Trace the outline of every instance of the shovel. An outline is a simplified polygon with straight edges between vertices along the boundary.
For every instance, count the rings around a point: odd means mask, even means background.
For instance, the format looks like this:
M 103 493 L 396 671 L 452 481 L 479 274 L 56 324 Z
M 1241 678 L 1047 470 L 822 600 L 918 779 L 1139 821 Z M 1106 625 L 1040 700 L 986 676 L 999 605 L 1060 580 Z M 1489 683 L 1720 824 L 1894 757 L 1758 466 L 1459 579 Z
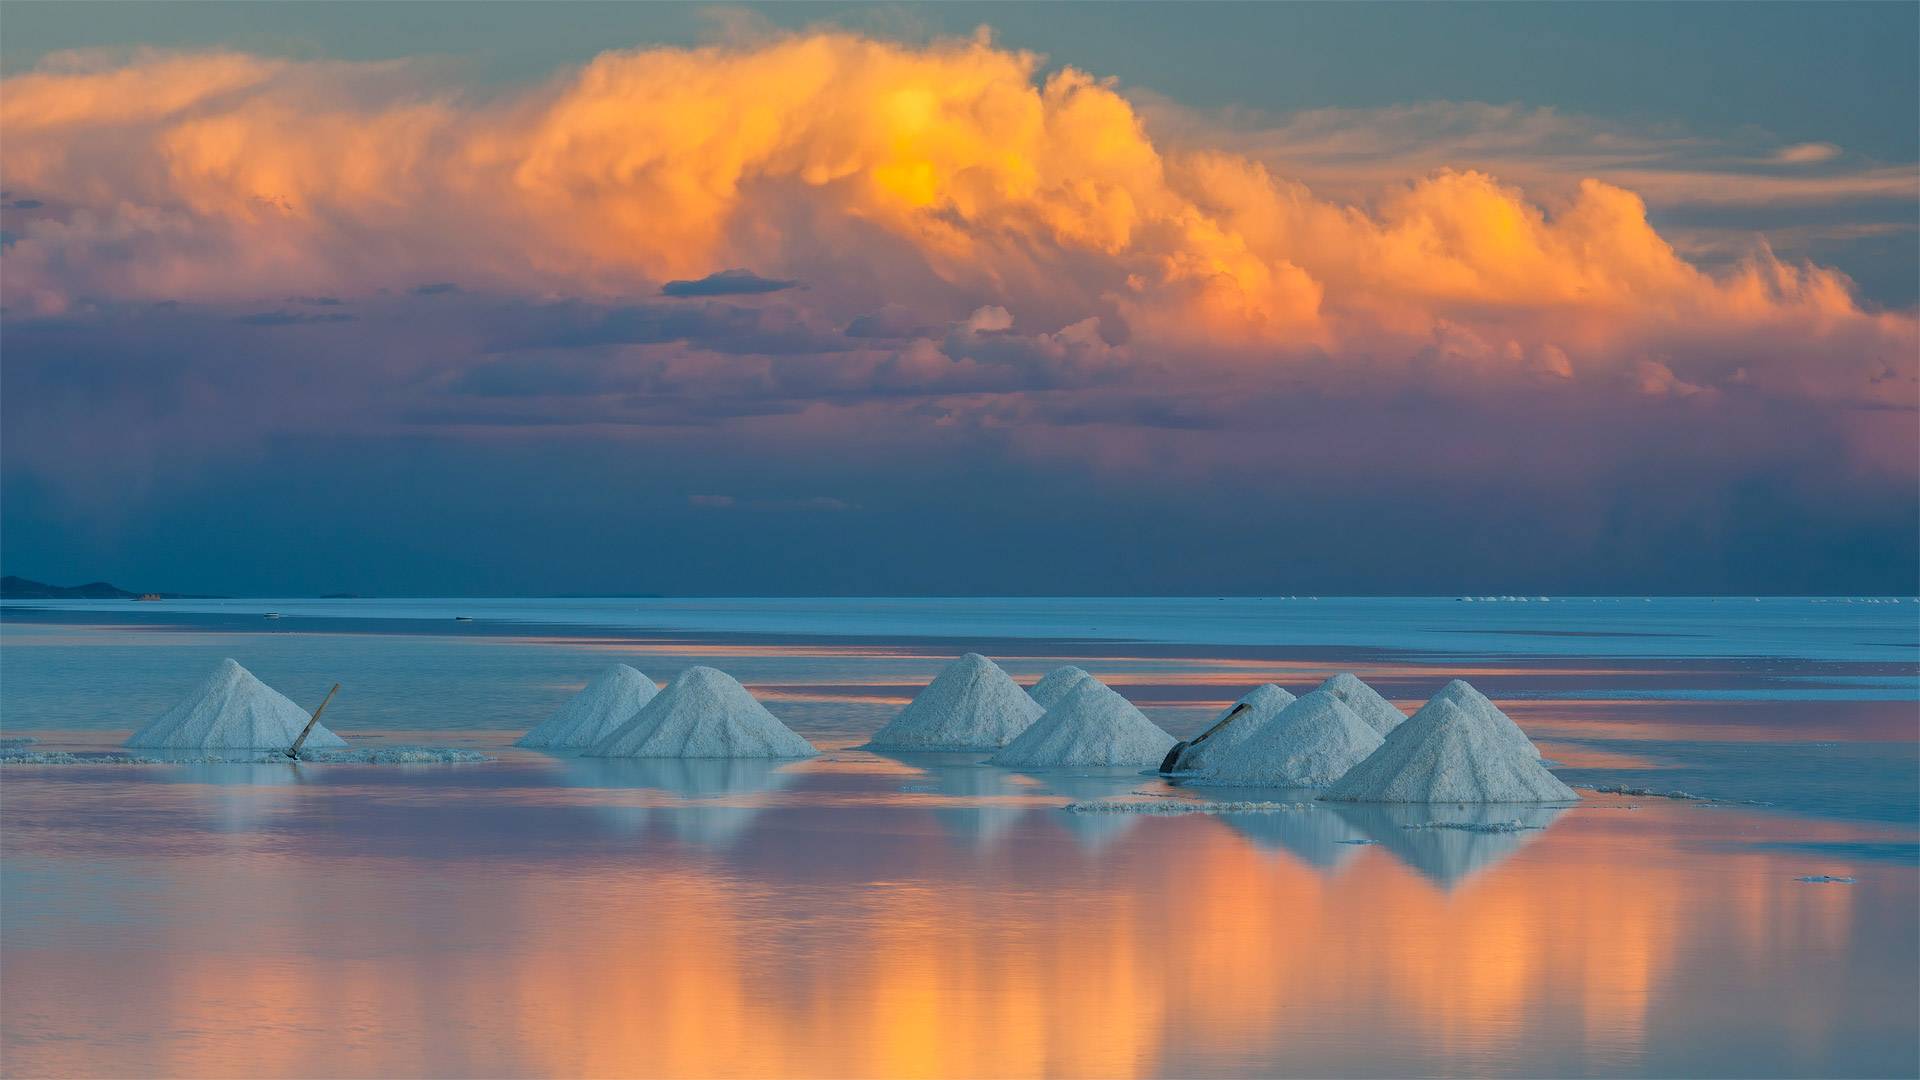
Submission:
M 1165 775 L 1178 771 L 1180 759 L 1189 750 L 1200 745 L 1224 729 L 1243 712 L 1251 708 L 1247 702 L 1240 702 L 1235 704 L 1226 714 L 1202 733 L 1190 741 L 1179 741 L 1166 755 L 1159 767 L 1158 772 Z
M 339 683 L 335 683 L 325 698 L 314 711 L 310 719 L 290 748 L 284 752 L 287 757 L 297 761 L 299 751 L 316 725 L 322 712 L 340 687 Z

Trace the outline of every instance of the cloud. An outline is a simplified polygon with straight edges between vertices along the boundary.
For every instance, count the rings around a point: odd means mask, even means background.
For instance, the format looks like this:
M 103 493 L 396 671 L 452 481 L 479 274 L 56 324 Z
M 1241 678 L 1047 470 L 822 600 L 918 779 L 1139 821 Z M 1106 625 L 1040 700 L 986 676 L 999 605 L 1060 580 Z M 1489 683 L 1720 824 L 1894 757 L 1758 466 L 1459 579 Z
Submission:
M 1442 323 L 1471 323 L 1532 348 L 1609 353 L 1623 371 L 1651 337 L 1684 325 L 1747 333 L 1764 323 L 1817 340 L 1837 325 L 1865 320 L 1842 276 L 1816 266 L 1774 266 L 1765 255 L 1712 274 L 1686 263 L 1648 222 L 1644 199 L 1615 181 L 1560 182 L 1545 203 L 1475 164 L 1516 159 L 1522 146 L 1606 156 L 1610 175 L 1711 202 L 1741 185 L 1643 165 L 1662 139 L 1580 127 L 1553 113 L 1496 107 L 1407 109 L 1354 132 L 1336 114 L 1310 114 L 1237 138 L 1200 124 L 1157 142 L 1143 113 L 1108 83 L 1068 67 L 1041 78 L 1038 57 L 977 39 L 906 45 L 842 33 L 815 33 L 733 46 L 613 52 L 541 86 L 482 99 L 348 64 L 145 53 L 117 65 L 38 71 L 6 80 L 4 167 L 13 190 L 61 200 L 62 212 L 23 223 L 0 276 L 29 309 L 59 310 L 79 295 L 245 300 L 263 291 L 333 294 L 442 276 L 476 290 L 611 297 L 643 290 L 707 297 L 804 280 L 832 283 L 812 303 L 846 321 L 890 301 L 931 313 L 960 302 L 1062 327 L 1093 315 L 1112 333 L 1139 344 L 1280 362 L 1307 352 L 1400 352 Z M 1306 163 L 1341 162 L 1370 189 L 1338 203 L 1280 172 L 1269 150 L 1308 148 Z M 1834 183 L 1867 183 L 1884 195 L 1912 191 L 1908 174 L 1751 178 L 1775 197 L 1832 198 Z M 1427 125 L 1452 134 L 1450 156 L 1389 179 L 1393 131 Z M 770 268 L 693 277 L 716 264 Z
M 1716 438 L 1751 449 L 1755 430 L 1800 413 L 1811 435 L 1781 451 L 1801 468 L 1915 470 L 1905 444 L 1920 393 L 1915 315 L 1863 303 L 1847 275 L 1705 224 L 1660 229 L 1648 208 L 1912 199 L 1912 168 L 1831 157 L 1765 163 L 1775 144 L 1712 145 L 1683 131 L 1628 129 L 1540 109 L 1448 104 L 1264 118 L 1207 116 L 1123 93 L 1110 81 L 978 38 L 909 44 L 823 31 L 698 48 L 613 51 L 546 81 L 478 94 L 434 64 L 277 60 L 227 53 L 70 58 L 0 84 L 0 163 L 11 197 L 44 205 L 7 223 L 8 458 L 54 469 L 74 453 L 104 469 L 167 446 L 224 452 L 314 429 L 396 438 L 519 439 L 563 431 L 634 441 L 726 431 L 740 451 L 775 457 L 811 440 L 848 460 L 917 447 L 1000 452 L 1136 475 L 1311 462 L 1331 476 L 1425 475 L 1430 459 L 1550 456 L 1567 481 L 1623 465 L 1625 434 L 1683 457 Z M 1379 437 L 1368 418 L 1388 415 L 1430 441 Z M 1535 417 L 1577 415 L 1565 452 Z M 116 430 L 86 450 L 88 398 Z M 1411 401 L 1433 411 L 1417 425 L 1396 412 Z
M 1771 156 L 1771 160 L 1777 163 L 1792 165 L 1804 165 L 1824 163 L 1832 160 L 1841 154 L 1841 148 L 1830 143 L 1816 142 L 1809 142 L 1782 147 Z
M 699 279 L 667 281 L 661 288 L 661 294 L 672 297 L 703 297 L 762 294 L 780 291 L 797 287 L 798 281 L 765 278 L 745 269 L 736 268 L 716 272 Z

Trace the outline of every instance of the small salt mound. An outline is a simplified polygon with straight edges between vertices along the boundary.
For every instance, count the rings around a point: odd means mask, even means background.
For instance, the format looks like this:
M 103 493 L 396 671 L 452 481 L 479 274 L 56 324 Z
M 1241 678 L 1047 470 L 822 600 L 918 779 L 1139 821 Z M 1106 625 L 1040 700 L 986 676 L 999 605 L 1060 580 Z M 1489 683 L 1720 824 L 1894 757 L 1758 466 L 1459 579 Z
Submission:
M 1406 721 L 1406 715 L 1367 684 L 1351 673 L 1342 673 L 1329 678 L 1316 689 L 1330 692 L 1383 737 Z
M 896 749 L 935 750 L 998 750 L 1023 731 L 1045 711 L 1011 677 L 985 656 L 969 653 L 948 664 L 922 692 L 872 737 L 869 746 Z
M 1300 698 L 1278 712 L 1260 731 L 1240 744 L 1233 753 L 1222 756 L 1198 778 L 1202 782 L 1244 786 L 1317 787 L 1333 783 L 1383 745 L 1381 736 L 1333 693 L 1319 689 Z
M 1054 669 L 1040 680 L 1028 691 L 1028 695 L 1044 709 L 1051 708 L 1070 690 L 1081 681 L 1092 678 L 1091 674 L 1076 666 L 1068 665 Z
M 1090 677 L 1077 683 L 1062 699 L 990 760 L 990 764 L 1019 768 L 1046 768 L 1070 766 L 1157 766 L 1177 740 L 1157 726 L 1119 694 Z
M 177 749 L 288 749 L 311 719 L 311 713 L 260 681 L 236 661 L 225 659 L 179 704 L 133 733 L 123 745 L 130 747 Z M 347 744 L 324 726 L 316 723 L 304 746 L 315 749 L 344 748 Z
M 531 748 L 582 748 L 590 746 L 615 731 L 660 692 L 650 678 L 629 665 L 614 664 L 603 670 L 578 693 L 564 703 L 545 721 L 531 730 L 513 745 Z
M 731 676 L 710 667 L 697 666 L 686 669 L 634 716 L 586 751 L 587 755 L 602 757 L 726 758 L 794 758 L 815 756 L 816 748 L 777 719 Z
M 1277 715 L 1296 700 L 1294 694 L 1269 682 L 1249 691 L 1211 721 L 1205 731 L 1225 718 L 1236 707 L 1243 704 L 1249 706 L 1224 729 L 1185 751 L 1179 761 L 1181 772 L 1204 772 L 1226 758 L 1250 737 L 1263 728 Z
M 1428 702 L 1443 700 L 1450 701 L 1469 712 L 1481 713 L 1497 728 L 1510 734 L 1521 742 L 1536 759 L 1542 757 L 1537 747 L 1508 715 L 1483 694 L 1464 680 L 1454 679 L 1443 688 Z
M 1462 709 L 1451 701 L 1437 698 L 1390 735 L 1379 749 L 1352 769 L 1326 792 L 1325 799 L 1341 801 L 1415 803 L 1520 803 L 1577 801 L 1576 794 L 1539 764 L 1539 760 L 1487 715 Z

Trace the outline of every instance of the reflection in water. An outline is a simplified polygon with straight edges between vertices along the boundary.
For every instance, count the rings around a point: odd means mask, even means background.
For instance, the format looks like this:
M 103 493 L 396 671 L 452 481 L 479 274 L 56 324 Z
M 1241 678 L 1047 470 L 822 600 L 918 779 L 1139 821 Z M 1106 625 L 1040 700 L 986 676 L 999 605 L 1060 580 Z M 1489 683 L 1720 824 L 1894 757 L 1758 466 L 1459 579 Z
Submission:
M 1475 873 L 1489 869 L 1541 835 L 1561 814 L 1564 808 L 1522 805 L 1428 806 L 1389 804 L 1329 803 L 1337 815 L 1407 864 L 1442 887 L 1453 887 Z M 1486 832 L 1446 827 L 1454 825 L 1486 827 L 1517 826 L 1517 831 Z
M 8 772 L 0 1044 L 7 1074 L 914 1076 L 1422 1073 L 1912 1073 L 1915 874 L 1906 866 L 1838 862 L 1737 845 L 1735 838 L 1793 833 L 1793 821 L 1662 804 L 1627 813 L 1602 800 L 1562 814 L 1551 831 L 1493 835 L 1404 829 L 1393 808 L 1346 807 L 1234 818 L 1137 818 L 1092 845 L 1057 808 L 972 826 L 995 842 L 955 845 L 951 807 L 901 786 L 1017 792 L 1030 806 L 1035 784 L 1069 797 L 1111 797 L 1128 778 L 1009 774 L 969 765 L 873 768 L 876 759 L 779 764 L 556 759 L 553 768 L 506 764 L 424 773 L 310 770 L 298 796 L 249 831 L 221 825 L 226 786 Z M 1793 876 L 1810 871 L 1858 874 L 1858 887 L 1803 886 Z M 605 811 L 630 797 L 650 828 L 626 830 Z M 671 822 L 712 810 L 744 810 L 723 828 Z M 1381 845 L 1328 847 L 1363 832 Z
M 564 783 L 597 790 L 639 789 L 664 793 L 678 798 L 653 805 L 610 803 L 599 807 L 605 820 L 621 831 L 640 831 L 650 820 L 663 826 L 684 843 L 707 847 L 724 847 L 737 840 L 764 808 L 764 799 L 756 798 L 785 788 L 794 780 L 793 762 L 762 759 L 605 758 L 560 756 Z
M 1045 791 L 1064 797 L 1071 802 L 1091 802 L 1123 796 L 1142 786 L 1146 779 L 1137 768 L 1083 769 L 1035 772 L 1028 775 Z M 1096 853 L 1123 837 L 1141 822 L 1140 815 L 1107 813 L 1075 814 L 1057 814 L 1055 819 L 1072 834 L 1083 849 Z

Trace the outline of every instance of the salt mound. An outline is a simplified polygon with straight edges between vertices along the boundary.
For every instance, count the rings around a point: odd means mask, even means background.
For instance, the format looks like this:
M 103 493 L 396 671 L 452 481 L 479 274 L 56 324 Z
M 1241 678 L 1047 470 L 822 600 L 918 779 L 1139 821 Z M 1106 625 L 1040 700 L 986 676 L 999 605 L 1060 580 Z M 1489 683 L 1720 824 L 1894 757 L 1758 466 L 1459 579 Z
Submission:
M 225 658 L 184 701 L 134 732 L 124 744 L 129 747 L 180 749 L 289 749 L 310 720 L 312 714 L 260 681 L 236 661 Z M 344 748 L 348 744 L 322 725 L 316 724 L 303 747 L 317 749 Z
M 1482 714 L 1497 728 L 1508 733 L 1526 746 L 1529 753 L 1536 758 L 1542 757 L 1538 749 L 1513 720 L 1484 695 L 1464 680 L 1455 679 L 1451 681 L 1430 699 L 1429 705 L 1434 701 L 1447 700 L 1468 711 Z
M 1579 796 L 1541 766 L 1537 758 L 1486 714 L 1465 710 L 1449 700 L 1435 699 L 1389 736 L 1378 750 L 1354 767 L 1325 793 L 1325 799 L 1341 801 L 1415 803 L 1519 803 L 1576 801 Z
M 1070 690 L 1081 681 L 1093 678 L 1090 674 L 1077 666 L 1067 665 L 1055 669 L 1042 678 L 1028 691 L 1028 695 L 1044 709 L 1051 708 Z
M 1331 693 L 1383 737 L 1406 721 L 1406 715 L 1367 684 L 1351 673 L 1342 673 L 1329 678 L 1317 688 Z
M 710 667 L 696 666 L 685 670 L 636 714 L 585 752 L 590 756 L 609 757 L 720 758 L 783 758 L 810 757 L 818 753 L 813 746 L 778 720 L 731 676 Z
M 513 745 L 531 748 L 582 748 L 590 746 L 613 732 L 655 697 L 659 691 L 651 679 L 633 667 L 615 663 L 603 670 L 578 693 L 564 703 L 545 721 L 531 730 Z
M 1232 753 L 1221 756 L 1199 778 L 1202 782 L 1249 786 L 1316 787 L 1332 784 L 1382 746 L 1382 737 L 1332 692 L 1323 689 L 1307 694 L 1280 710 L 1255 734 L 1241 743 Z
M 1224 729 L 1201 743 L 1189 747 L 1182 755 L 1179 764 L 1180 772 L 1203 772 L 1227 757 L 1246 740 L 1264 727 L 1277 715 L 1296 700 L 1294 694 L 1269 682 L 1249 691 L 1211 721 L 1203 732 L 1224 719 L 1236 707 L 1242 704 L 1249 706 Z
M 1157 726 L 1119 694 L 1092 677 L 1079 681 L 1051 708 L 989 761 L 993 765 L 1021 768 L 1046 768 L 1068 766 L 1157 766 L 1177 740 Z
M 1031 724 L 1045 711 L 1011 677 L 985 656 L 969 653 L 948 664 L 922 692 L 872 737 L 869 746 L 899 749 L 934 750 L 965 750 L 1000 749 Z

